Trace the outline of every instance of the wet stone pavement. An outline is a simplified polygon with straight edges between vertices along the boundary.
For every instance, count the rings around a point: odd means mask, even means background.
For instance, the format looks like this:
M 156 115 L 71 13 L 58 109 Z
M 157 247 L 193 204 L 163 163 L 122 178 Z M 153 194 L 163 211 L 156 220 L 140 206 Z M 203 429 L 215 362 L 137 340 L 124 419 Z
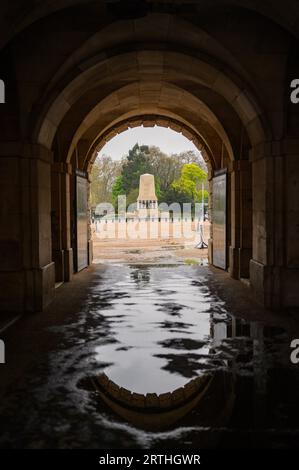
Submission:
M 36 316 L 23 318 L 7 334 L 7 361 L 0 390 L 0 446 L 8 448 L 149 448 L 262 447 L 285 448 L 299 446 L 299 369 L 290 362 L 290 336 L 287 322 L 266 317 L 259 321 L 242 318 L 242 305 L 238 308 L 225 296 L 225 285 L 219 290 L 219 279 L 209 267 L 176 265 L 111 265 L 94 266 L 91 273 L 84 274 L 84 283 L 77 286 L 81 301 L 73 300 L 72 310 L 63 315 L 61 305 L 66 304 L 71 288 L 63 286 L 58 289 L 56 312 L 45 312 L 46 320 Z M 213 377 L 213 384 L 199 406 L 169 428 L 159 432 L 147 431 L 124 419 L 103 403 L 93 387 L 90 378 L 102 372 L 119 386 L 141 394 L 154 393 L 163 394 L 184 386 L 192 379 L 206 375 Z

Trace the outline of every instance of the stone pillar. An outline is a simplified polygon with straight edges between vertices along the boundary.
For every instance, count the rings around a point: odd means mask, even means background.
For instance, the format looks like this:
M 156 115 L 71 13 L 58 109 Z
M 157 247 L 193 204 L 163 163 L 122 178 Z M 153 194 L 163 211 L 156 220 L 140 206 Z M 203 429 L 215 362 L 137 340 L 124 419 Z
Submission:
M 288 139 L 283 142 L 284 168 L 284 173 L 281 174 L 281 178 L 285 178 L 286 186 L 280 199 L 277 193 L 276 197 L 280 200 L 280 204 L 284 204 L 282 216 L 282 223 L 284 226 L 284 240 L 279 252 L 283 251 L 285 257 L 285 261 L 282 273 L 283 303 L 288 308 L 299 307 L 299 215 L 299 139 Z
M 279 309 L 284 305 L 282 287 L 283 272 L 286 228 L 284 221 L 286 187 L 284 183 L 284 175 L 285 159 L 282 153 L 282 142 L 273 142 L 261 143 L 251 151 L 253 190 L 253 252 L 250 264 L 250 282 L 256 297 L 266 308 Z
M 210 170 L 208 174 L 209 195 L 209 203 L 208 207 L 210 226 L 210 232 L 208 242 L 208 258 L 209 264 L 213 265 L 213 219 L 212 221 L 213 213 L 213 174 L 211 170 Z
M 70 281 L 73 275 L 73 253 L 71 245 L 71 220 L 70 213 L 71 209 L 70 204 L 70 180 L 72 172 L 72 168 L 70 164 L 55 162 L 52 166 L 51 183 L 52 181 L 52 209 L 51 213 L 52 219 L 52 247 L 53 259 L 55 263 L 55 271 L 56 281 L 60 281 L 65 282 Z
M 50 171 L 52 155 L 48 150 L 39 145 L 11 143 L 1 143 L 0 151 L 1 179 L 1 193 L 0 198 L 1 218 L 0 243 L 1 247 L 0 266 L 0 279 L 1 283 L 0 302 L 0 310 L 17 312 L 28 311 L 40 311 L 53 299 L 55 278 L 51 252 L 51 220 L 50 216 L 51 199 Z
M 93 243 L 91 225 L 91 218 L 90 199 L 90 190 L 91 176 L 92 175 L 88 174 L 88 192 L 87 190 L 88 198 L 88 204 L 87 204 L 89 216 L 88 223 L 88 265 L 91 265 L 93 260 Z
M 0 256 L 0 312 L 22 312 L 25 293 L 25 282 L 23 258 L 23 250 L 22 235 L 23 229 L 22 225 L 23 207 L 27 202 L 23 200 L 21 188 L 22 172 L 21 162 L 23 149 L 21 145 L 17 143 L 1 143 L 0 148 Z
M 238 279 L 239 277 L 239 259 L 240 237 L 240 169 L 238 160 L 237 161 L 232 162 L 232 170 L 230 173 L 230 197 L 231 231 L 231 243 L 229 249 L 229 266 L 228 270 L 231 276 L 232 277 Z
M 237 279 L 244 278 L 249 278 L 249 265 L 252 254 L 252 189 L 251 166 L 249 160 L 240 160 L 233 162 L 233 170 L 231 173 L 231 243 L 229 253 L 229 271 L 232 277 Z
M 252 257 L 252 170 L 251 163 L 247 160 L 240 160 L 240 200 L 241 198 L 240 207 L 240 237 L 239 260 L 239 278 L 249 278 L 250 274 L 250 261 Z

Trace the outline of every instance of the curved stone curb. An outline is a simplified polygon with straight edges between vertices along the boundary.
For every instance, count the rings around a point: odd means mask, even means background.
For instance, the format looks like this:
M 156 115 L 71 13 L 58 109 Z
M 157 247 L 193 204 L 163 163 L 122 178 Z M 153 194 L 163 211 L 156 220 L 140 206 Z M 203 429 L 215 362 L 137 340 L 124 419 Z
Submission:
M 206 386 L 210 378 L 210 375 L 205 375 L 192 380 L 183 387 L 181 387 L 173 391 L 157 395 L 156 393 L 141 394 L 130 391 L 122 387 L 120 387 L 108 378 L 106 374 L 103 373 L 96 377 L 94 384 L 98 389 L 112 399 L 131 408 L 138 410 L 143 410 L 149 412 L 165 411 L 177 408 L 178 406 L 182 406 L 191 400 Z
M 214 378 L 213 376 L 206 375 L 191 381 L 183 387 L 176 389 L 175 391 L 158 395 L 154 393 L 149 393 L 145 395 L 132 392 L 120 387 L 109 379 L 105 374 L 102 374 L 91 381 L 103 402 L 120 417 L 140 428 L 152 431 L 157 431 L 168 428 L 183 418 L 195 408 L 205 396 Z

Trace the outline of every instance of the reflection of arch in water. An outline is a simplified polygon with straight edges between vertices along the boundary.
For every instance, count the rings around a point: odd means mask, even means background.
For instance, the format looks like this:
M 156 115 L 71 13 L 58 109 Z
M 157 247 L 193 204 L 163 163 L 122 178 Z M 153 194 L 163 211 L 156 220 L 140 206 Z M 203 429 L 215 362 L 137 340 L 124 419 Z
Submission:
M 214 375 L 206 374 L 190 381 L 186 385 L 171 392 L 161 394 L 149 393 L 145 395 L 132 392 L 120 387 L 108 378 L 103 372 L 93 380 L 95 388 L 103 402 L 120 417 L 140 428 L 154 431 L 169 428 L 177 423 L 187 416 L 192 410 L 200 408 L 206 398 L 213 398 L 213 390 L 215 386 L 219 388 L 219 382 Z M 225 393 L 221 392 L 221 414 L 230 414 L 234 400 L 234 390 L 232 377 L 228 380 L 223 380 L 223 376 L 221 381 L 225 388 Z M 209 403 L 211 415 L 214 413 L 214 407 Z
M 137 286 L 142 285 L 144 285 L 150 282 L 150 271 L 148 266 L 140 265 L 133 265 L 132 268 L 131 276 L 132 280 L 136 283 Z

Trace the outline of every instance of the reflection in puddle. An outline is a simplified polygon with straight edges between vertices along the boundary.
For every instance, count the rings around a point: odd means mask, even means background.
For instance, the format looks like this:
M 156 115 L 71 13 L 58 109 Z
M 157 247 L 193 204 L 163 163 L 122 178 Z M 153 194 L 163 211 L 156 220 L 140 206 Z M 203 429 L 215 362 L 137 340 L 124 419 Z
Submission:
M 110 278 L 117 278 L 110 288 L 109 299 L 113 297 L 108 306 L 105 298 L 100 312 L 109 321 L 111 335 L 115 343 L 101 344 L 96 347 L 98 363 L 105 362 L 107 357 L 112 364 L 105 371 L 109 378 L 120 386 L 138 393 L 166 393 L 185 385 L 187 378 L 195 378 L 205 370 L 210 359 L 211 337 L 211 300 L 197 286 L 192 283 L 192 268 L 181 268 L 179 272 L 172 268 L 149 266 L 117 269 L 110 266 L 105 274 L 104 285 L 99 285 L 100 295 L 108 290 L 105 285 L 105 278 L 111 284 Z M 126 291 L 126 300 L 121 294 Z
M 67 318 L 62 318 L 58 325 L 47 330 L 48 340 L 53 346 L 37 367 L 28 372 L 23 386 L 8 395 L 0 408 L 1 420 L 5 425 L 5 433 L 0 434 L 0 446 L 14 442 L 20 447 L 99 448 L 146 448 L 263 447 L 297 447 L 299 440 L 299 423 L 298 400 L 299 379 L 298 368 L 290 363 L 290 338 L 287 332 L 279 328 L 261 323 L 245 321 L 240 316 L 241 304 L 236 313 L 222 300 L 214 273 L 208 268 L 189 266 L 96 266 L 86 302 Z M 144 430 L 140 424 L 99 399 L 89 378 L 98 376 L 104 372 L 117 385 L 137 394 L 167 394 L 185 386 L 196 377 L 211 377 L 213 385 L 195 407 L 171 422 L 171 428 L 158 431 Z
M 225 424 L 231 414 L 235 397 L 234 390 L 234 380 L 233 375 L 222 371 L 218 371 L 211 374 L 205 374 L 186 383 L 184 387 L 180 387 L 171 393 L 155 394 L 156 393 L 137 394 L 120 387 L 109 379 L 104 373 L 92 379 L 93 384 L 101 403 L 105 403 L 115 413 L 126 421 L 138 428 L 153 431 L 169 430 L 176 426 L 188 425 L 190 420 L 189 415 L 195 412 L 200 416 L 197 425 Z
M 215 427 L 215 421 L 212 411 L 217 409 L 218 416 L 227 409 L 227 402 L 234 425 L 253 426 L 266 419 L 266 399 L 271 383 L 271 392 L 276 397 L 275 384 L 268 379 L 277 367 L 283 375 L 284 368 L 289 369 L 288 335 L 280 329 L 267 327 L 261 323 L 238 319 L 228 312 L 225 303 L 215 294 L 211 272 L 201 268 L 158 266 L 137 266 L 117 268 L 110 266 L 105 272 L 100 284 L 93 288 L 93 295 L 101 295 L 109 289 L 106 285 L 113 278 L 116 282 L 110 287 L 110 298 L 114 297 L 108 308 L 101 308 L 101 313 L 108 323 L 111 341 L 103 343 L 99 341 L 95 348 L 97 364 L 117 386 L 139 394 L 164 394 L 181 388 L 197 377 L 209 376 L 215 378 L 214 383 L 218 385 L 209 391 L 208 406 L 210 413 L 204 412 L 197 407 L 188 418 L 184 425 L 192 424 Z M 236 404 L 232 413 L 231 407 L 231 394 L 227 395 L 224 391 L 228 383 L 235 383 Z M 278 414 L 277 405 L 267 412 L 275 422 Z M 287 414 L 290 404 L 279 407 Z M 295 376 L 291 373 L 288 379 L 292 382 Z M 109 356 L 109 365 L 105 367 L 105 360 Z M 126 300 L 121 294 L 125 291 Z M 221 419 L 218 425 L 223 425 Z M 285 387 L 293 388 L 290 384 Z

